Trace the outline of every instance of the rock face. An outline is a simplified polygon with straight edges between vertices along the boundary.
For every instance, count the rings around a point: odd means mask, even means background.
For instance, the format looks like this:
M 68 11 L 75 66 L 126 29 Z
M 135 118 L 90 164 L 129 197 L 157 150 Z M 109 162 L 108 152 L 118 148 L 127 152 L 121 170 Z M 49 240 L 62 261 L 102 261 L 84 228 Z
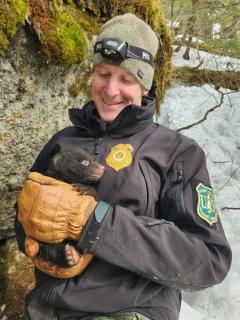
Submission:
M 4 56 L 0 58 L 0 174 L 0 240 L 14 235 L 13 227 L 15 210 L 14 205 L 19 191 L 27 173 L 31 167 L 38 153 L 51 136 L 60 129 L 70 124 L 68 117 L 68 108 L 73 107 L 80 107 L 86 98 L 84 93 L 80 92 L 79 80 L 84 72 L 79 66 L 70 68 L 54 65 L 50 65 L 42 56 L 36 39 L 22 27 L 13 40 Z M 78 92 L 73 92 L 72 88 L 77 88 Z
M 34 267 L 30 259 L 28 258 L 18 250 L 17 243 L 13 238 L 9 240 L 0 242 L 0 319 L 17 320 L 24 319 L 23 315 L 24 311 L 24 300 L 27 293 L 33 288 L 35 283 L 34 276 Z

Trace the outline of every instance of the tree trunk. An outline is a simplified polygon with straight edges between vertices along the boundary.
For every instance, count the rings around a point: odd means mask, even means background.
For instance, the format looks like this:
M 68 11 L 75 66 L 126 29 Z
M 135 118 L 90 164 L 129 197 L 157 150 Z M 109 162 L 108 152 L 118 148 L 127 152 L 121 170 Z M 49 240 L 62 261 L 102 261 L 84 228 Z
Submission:
M 190 16 L 188 20 L 186 31 L 187 35 L 186 48 L 185 54 L 184 52 L 183 57 L 185 60 L 189 60 L 190 58 L 190 47 L 192 43 L 192 40 L 195 28 L 195 24 L 197 19 L 197 8 L 199 0 L 192 0 L 192 11 Z

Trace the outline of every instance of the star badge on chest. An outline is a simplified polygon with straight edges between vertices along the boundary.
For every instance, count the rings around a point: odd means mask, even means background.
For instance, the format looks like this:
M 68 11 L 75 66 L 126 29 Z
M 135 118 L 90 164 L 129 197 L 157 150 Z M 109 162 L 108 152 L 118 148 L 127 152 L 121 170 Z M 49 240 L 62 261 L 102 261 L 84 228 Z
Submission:
M 132 145 L 130 144 L 118 144 L 111 148 L 111 152 L 108 155 L 106 159 L 106 161 L 107 165 L 114 169 L 116 171 L 118 171 L 122 169 L 131 165 L 133 160 L 132 153 L 134 149 Z

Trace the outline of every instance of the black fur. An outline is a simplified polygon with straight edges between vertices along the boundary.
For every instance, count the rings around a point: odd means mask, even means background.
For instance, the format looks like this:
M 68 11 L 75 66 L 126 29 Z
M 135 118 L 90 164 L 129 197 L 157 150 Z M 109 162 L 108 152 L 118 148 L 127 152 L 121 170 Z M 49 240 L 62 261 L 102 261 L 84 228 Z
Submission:
M 77 185 L 80 184 L 85 184 L 89 185 L 94 184 L 99 180 L 101 176 L 101 172 L 98 164 L 86 151 L 81 148 L 76 148 L 62 147 L 52 155 L 48 169 L 46 171 L 46 175 L 50 176 L 57 179 L 64 181 L 68 183 Z
M 103 173 L 103 170 L 99 164 L 85 151 L 81 148 L 73 148 L 57 146 L 53 152 L 50 160 L 48 169 L 46 171 L 45 175 L 49 176 L 54 178 L 74 185 L 80 193 L 84 193 L 92 195 L 96 197 L 96 191 L 94 186 L 101 177 Z M 68 267 L 69 265 L 65 257 L 65 247 L 67 243 L 74 245 L 74 241 L 70 240 L 65 240 L 61 243 L 57 244 L 40 243 L 40 251 L 37 255 L 46 261 L 50 261 L 62 267 Z

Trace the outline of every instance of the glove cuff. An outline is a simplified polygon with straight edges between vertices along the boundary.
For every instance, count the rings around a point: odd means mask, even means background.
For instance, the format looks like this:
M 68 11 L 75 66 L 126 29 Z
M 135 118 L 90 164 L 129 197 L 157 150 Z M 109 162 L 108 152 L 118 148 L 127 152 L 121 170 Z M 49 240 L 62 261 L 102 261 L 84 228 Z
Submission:
M 99 201 L 93 213 L 90 217 L 81 236 L 81 237 L 77 244 L 77 248 L 81 251 L 85 253 L 91 252 L 93 248 L 94 245 L 99 238 L 99 237 L 101 230 L 102 225 L 104 221 L 105 215 L 111 211 L 112 211 L 112 207 L 107 203 L 103 201 Z

